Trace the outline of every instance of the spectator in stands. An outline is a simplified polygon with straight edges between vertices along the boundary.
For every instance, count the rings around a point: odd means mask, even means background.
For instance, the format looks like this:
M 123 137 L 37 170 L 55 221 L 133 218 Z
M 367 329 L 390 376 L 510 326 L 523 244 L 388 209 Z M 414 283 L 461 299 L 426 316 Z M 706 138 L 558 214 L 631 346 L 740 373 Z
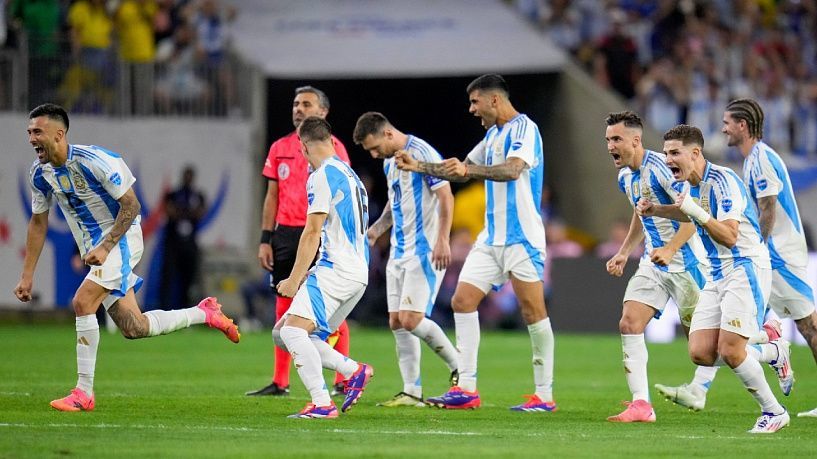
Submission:
M 640 71 L 638 64 L 638 49 L 635 41 L 624 32 L 626 15 L 623 11 L 615 9 L 610 12 L 612 27 L 609 33 L 600 40 L 594 60 L 594 72 L 596 80 L 601 84 L 614 90 L 626 99 L 632 99 L 635 95 L 635 84 L 639 77 Z
M 48 101 L 54 100 L 54 89 L 58 84 L 60 76 L 58 57 L 60 42 L 60 31 L 61 13 L 59 0 L 12 0 L 10 4 L 9 13 L 12 23 L 12 27 L 25 37 L 29 59 L 28 64 L 28 90 L 29 94 L 28 105 L 36 106 Z M 0 29 L 5 24 L 0 21 Z
M 150 94 L 154 84 L 153 77 L 153 63 L 156 51 L 153 30 L 155 16 L 158 10 L 156 0 L 122 0 L 115 14 L 115 22 L 118 39 L 120 60 L 124 65 L 123 71 L 129 76 L 129 93 L 133 114 L 144 115 L 151 113 L 151 99 L 144 94 Z
M 195 38 L 194 32 L 191 26 L 185 23 L 180 25 L 176 31 L 172 43 L 165 43 L 157 54 L 157 60 L 160 64 L 158 71 L 159 75 L 157 79 L 154 91 L 154 95 L 158 111 L 162 113 L 168 113 L 181 111 L 188 112 L 201 113 L 211 97 L 210 92 L 205 82 L 197 75 L 196 70 L 198 61 L 194 42 Z
M 467 230 L 470 237 L 470 242 L 475 241 L 478 235 L 482 230 L 484 226 L 485 197 L 484 184 L 481 182 L 472 182 L 455 193 L 454 207 L 452 223 L 452 233 L 463 229 Z
M 199 223 L 204 216 L 207 208 L 204 194 L 195 185 L 195 169 L 191 166 L 186 166 L 182 173 L 182 182 L 179 188 L 165 195 L 164 202 L 167 219 L 164 231 L 164 249 L 160 293 L 160 300 L 163 305 L 189 305 L 192 300 L 192 285 L 197 281 L 201 259 L 197 240 Z
M 105 0 L 77 0 L 68 11 L 68 24 L 70 28 L 71 47 L 74 63 L 67 71 L 60 89 L 65 107 L 68 111 L 105 112 L 110 108 L 113 96 L 113 85 L 116 80 L 116 71 L 111 54 L 112 43 L 113 21 L 106 7 Z
M 199 10 L 194 20 L 197 36 L 197 49 L 204 64 L 205 74 L 208 81 L 212 83 L 211 88 L 215 95 L 215 108 L 217 114 L 224 114 L 234 107 L 235 101 L 233 76 L 227 63 L 227 52 L 230 39 L 229 24 L 236 18 L 237 10 L 233 7 L 220 4 L 217 0 L 202 0 Z

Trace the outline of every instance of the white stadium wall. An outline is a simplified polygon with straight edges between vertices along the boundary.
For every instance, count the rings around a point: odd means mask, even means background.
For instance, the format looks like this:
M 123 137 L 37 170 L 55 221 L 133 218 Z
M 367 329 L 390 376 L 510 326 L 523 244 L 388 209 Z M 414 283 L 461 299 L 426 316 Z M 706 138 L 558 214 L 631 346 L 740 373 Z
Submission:
M 121 154 L 137 178 L 135 189 L 142 202 L 146 251 L 135 273 L 148 279 L 149 267 L 164 218 L 160 204 L 165 192 L 179 185 L 182 168 L 191 163 L 197 170 L 196 184 L 205 194 L 210 208 L 200 232 L 199 241 L 202 247 L 218 248 L 240 253 L 248 253 L 250 228 L 257 226 L 251 215 L 259 200 L 252 187 L 257 158 L 253 158 L 250 124 L 237 121 L 215 121 L 172 119 L 138 120 L 103 119 L 92 117 L 72 116 L 68 138 L 71 143 L 100 145 Z M 17 113 L 0 113 L 0 136 L 3 140 L 2 150 L 3 166 L 0 170 L 0 254 L 4 267 L 0 272 L 0 308 L 21 306 L 12 293 L 19 278 L 24 250 L 30 200 L 26 177 L 36 156 L 27 141 L 27 115 Z M 76 279 L 66 262 L 74 250 L 66 225 L 52 208 L 49 219 L 51 231 L 38 264 L 34 288 L 42 307 L 65 306 L 67 276 Z

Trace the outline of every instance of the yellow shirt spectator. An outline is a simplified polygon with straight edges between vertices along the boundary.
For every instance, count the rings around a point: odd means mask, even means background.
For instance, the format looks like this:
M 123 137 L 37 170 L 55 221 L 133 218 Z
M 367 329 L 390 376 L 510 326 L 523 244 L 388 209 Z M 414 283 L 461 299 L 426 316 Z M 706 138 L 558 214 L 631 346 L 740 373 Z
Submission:
M 457 192 L 455 196 L 452 223 L 452 233 L 464 228 L 468 230 L 471 236 L 471 242 L 475 241 L 477 237 L 484 227 L 485 209 L 485 194 L 483 181 L 479 181 L 471 184 Z
M 77 37 L 81 47 L 88 48 L 106 49 L 110 47 L 112 42 L 111 36 L 111 32 L 113 28 L 113 23 L 106 10 L 103 1 L 95 0 L 97 1 L 80 0 L 70 7 L 68 14 L 67 20 Z
M 116 23 L 120 41 L 120 57 L 127 62 L 139 63 L 152 62 L 155 56 L 155 41 L 153 29 L 153 21 L 158 9 L 156 2 L 152 0 L 123 0 L 116 14 Z

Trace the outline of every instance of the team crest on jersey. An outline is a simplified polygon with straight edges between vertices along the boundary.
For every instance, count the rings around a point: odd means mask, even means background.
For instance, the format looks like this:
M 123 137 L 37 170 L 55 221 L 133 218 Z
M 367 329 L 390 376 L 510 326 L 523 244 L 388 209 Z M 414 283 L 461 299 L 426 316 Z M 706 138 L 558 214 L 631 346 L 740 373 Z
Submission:
M 87 185 L 87 184 L 84 178 L 81 173 L 77 173 L 76 171 L 72 171 L 72 180 L 77 190 L 82 190 L 86 189 Z
M 58 175 L 58 181 L 61 189 L 65 192 L 69 192 L 72 190 L 72 186 L 71 181 L 68 176 L 64 175 L 60 175 L 59 177 Z
M 513 151 L 519 150 L 522 146 L 522 142 L 518 141 L 512 144 L 511 149 Z
M 108 180 L 112 183 L 117 186 L 121 185 L 122 181 L 121 175 L 117 172 L 114 172 L 109 178 Z
M 315 196 L 313 192 L 309 192 L 307 196 L 308 198 L 308 204 L 312 206 Z
M 290 169 L 287 163 L 282 163 L 280 164 L 279 164 L 277 172 L 280 180 L 284 180 L 288 178 L 290 174 Z
M 493 152 L 496 154 L 500 153 L 502 150 L 502 143 L 501 141 L 498 137 L 494 142 L 492 148 Z
M 708 213 L 710 213 L 710 204 L 708 194 L 700 198 L 693 198 L 694 201 L 703 209 Z
M 768 185 L 768 183 L 766 179 L 760 179 L 757 181 L 758 189 L 762 191 L 766 189 Z
M 727 198 L 728 199 L 723 199 L 721 202 L 721 208 L 722 208 L 724 212 L 728 212 L 731 210 L 732 206 L 733 205 L 732 200 Z
M 640 182 L 636 181 L 633 181 L 631 185 L 631 192 L 634 200 L 636 200 L 640 199 L 641 195 L 641 189 Z

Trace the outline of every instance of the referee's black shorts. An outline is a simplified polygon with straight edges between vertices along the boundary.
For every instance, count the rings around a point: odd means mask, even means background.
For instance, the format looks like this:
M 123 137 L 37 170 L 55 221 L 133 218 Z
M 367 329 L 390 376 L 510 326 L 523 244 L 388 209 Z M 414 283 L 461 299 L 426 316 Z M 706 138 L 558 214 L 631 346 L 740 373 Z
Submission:
M 298 244 L 304 227 L 299 227 L 278 225 L 274 231 L 271 243 L 273 250 L 273 281 L 275 285 L 279 282 L 289 277 L 294 265 L 297 253 Z

